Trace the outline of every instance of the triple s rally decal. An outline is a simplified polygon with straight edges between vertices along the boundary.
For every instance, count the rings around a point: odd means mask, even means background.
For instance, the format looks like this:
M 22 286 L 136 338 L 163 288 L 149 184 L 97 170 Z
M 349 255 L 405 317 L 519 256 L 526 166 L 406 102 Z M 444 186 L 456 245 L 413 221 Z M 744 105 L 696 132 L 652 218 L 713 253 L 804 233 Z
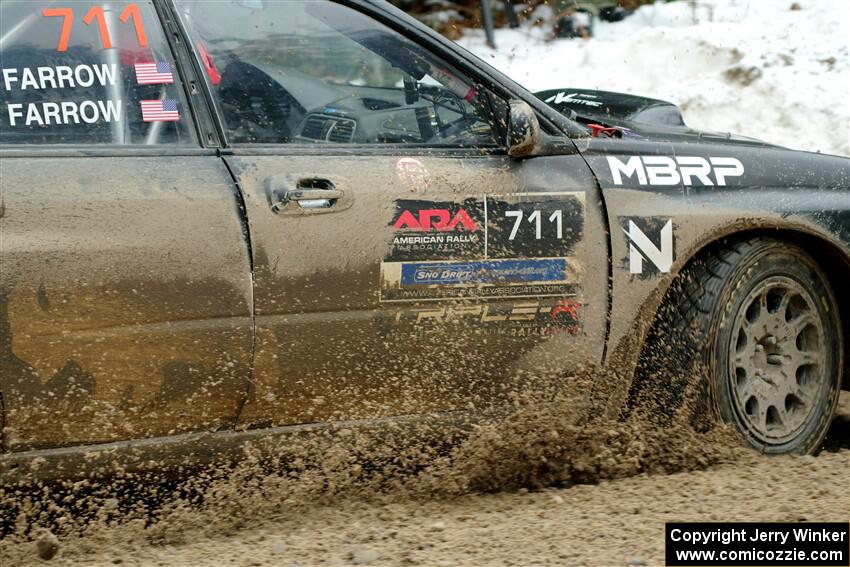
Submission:
M 385 314 L 393 325 L 405 324 L 442 323 L 459 320 L 474 322 L 494 334 L 530 335 L 531 334 L 580 333 L 579 266 L 573 251 L 582 237 L 584 213 L 584 192 L 534 194 L 533 199 L 491 195 L 458 202 L 447 201 L 397 200 L 390 224 L 393 234 L 390 250 L 381 266 L 380 299 L 390 308 Z
M 141 116 L 142 122 L 175 122 L 180 120 L 180 111 L 174 86 L 174 72 L 169 62 L 156 56 L 148 46 L 148 39 L 139 5 L 135 3 L 125 4 L 114 24 L 106 25 L 107 5 L 95 5 L 84 11 L 73 3 L 57 4 L 32 12 L 45 29 L 55 30 L 55 57 L 44 58 L 51 64 L 33 67 L 3 67 L 0 71 L 0 85 L 7 94 L 6 112 L 0 112 L 0 123 L 11 128 L 25 128 L 122 122 L 129 115 Z M 91 26 L 96 29 L 99 42 L 93 45 L 94 49 L 117 50 L 119 63 L 80 64 L 80 48 L 71 42 Z M 111 90 L 121 94 L 124 84 L 137 88 L 151 86 L 138 91 L 138 98 L 128 101 L 116 96 L 105 96 Z M 89 93 L 85 100 L 72 100 L 75 93 Z M 117 37 L 123 38 L 121 46 L 112 43 Z M 103 93 L 104 98 L 96 98 L 98 92 Z M 41 99 L 54 98 L 56 102 Z M 63 94 L 51 94 L 56 90 Z

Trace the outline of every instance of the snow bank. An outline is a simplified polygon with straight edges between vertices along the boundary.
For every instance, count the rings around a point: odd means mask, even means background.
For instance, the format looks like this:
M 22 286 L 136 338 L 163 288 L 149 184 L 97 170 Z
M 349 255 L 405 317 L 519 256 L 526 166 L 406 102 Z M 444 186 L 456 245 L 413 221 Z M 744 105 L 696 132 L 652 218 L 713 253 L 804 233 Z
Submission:
M 486 47 L 482 31 L 472 30 L 458 42 L 533 91 L 561 87 L 589 88 L 622 91 L 671 101 L 681 106 L 687 123 L 694 128 L 739 133 L 793 148 L 846 155 L 850 154 L 850 3 L 846 0 L 796 0 L 802 9 L 791 10 L 792 0 L 703 0 L 647 5 L 620 23 L 596 22 L 595 38 L 547 41 L 549 26 L 496 30 L 497 50 Z

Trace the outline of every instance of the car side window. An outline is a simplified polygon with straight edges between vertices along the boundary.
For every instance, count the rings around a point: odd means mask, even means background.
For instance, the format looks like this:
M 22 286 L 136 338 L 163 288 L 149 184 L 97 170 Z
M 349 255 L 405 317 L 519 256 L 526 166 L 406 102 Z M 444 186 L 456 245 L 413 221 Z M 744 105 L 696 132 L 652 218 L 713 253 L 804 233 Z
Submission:
M 298 0 L 283 2 L 232 0 L 209 3 L 203 0 L 178 0 L 175 5 L 190 35 L 231 143 L 281 144 L 294 143 L 418 144 L 480 147 L 497 145 L 499 128 L 493 115 L 491 95 L 452 67 L 392 29 L 351 8 L 328 1 Z
M 172 56 L 152 2 L 141 0 L 132 2 L 112 0 L 108 2 L 39 0 L 3 0 L 0 9 L 0 144 L 102 144 L 117 145 L 197 144 L 190 125 L 190 116 Z

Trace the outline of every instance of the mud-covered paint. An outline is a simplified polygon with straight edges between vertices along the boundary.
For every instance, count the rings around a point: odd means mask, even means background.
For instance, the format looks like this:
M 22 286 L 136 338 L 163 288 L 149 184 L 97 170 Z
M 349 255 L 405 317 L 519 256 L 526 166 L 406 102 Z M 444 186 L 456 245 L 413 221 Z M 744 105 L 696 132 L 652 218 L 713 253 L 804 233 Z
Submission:
M 750 231 L 761 230 L 809 235 L 842 251 L 838 260 L 846 269 L 850 262 L 850 160 L 840 157 L 792 151 L 780 148 L 712 143 L 681 143 L 596 139 L 578 142 L 580 150 L 595 173 L 603 194 L 610 224 L 613 265 L 611 331 L 607 364 L 623 376 L 623 388 L 627 389 L 643 345 L 643 340 L 667 289 L 677 275 L 700 250 L 723 238 Z M 625 163 L 630 157 L 643 155 L 713 157 L 735 157 L 744 167 L 744 175 L 727 177 L 725 186 L 701 184 L 697 178 L 691 185 L 655 186 L 638 184 L 637 176 L 623 178 L 616 183 L 607 157 L 615 156 Z M 669 273 L 637 278 L 629 269 L 629 237 L 619 228 L 621 218 L 672 219 L 675 227 L 675 257 Z M 613 397 L 609 407 L 612 412 L 617 412 L 623 398 Z M 841 281 L 832 282 L 840 294 Z M 850 314 L 841 314 L 846 322 Z
M 503 156 L 486 156 L 473 151 L 447 156 L 434 151 L 416 157 L 429 172 L 427 184 L 397 176 L 395 155 L 356 157 L 328 154 L 318 157 L 287 155 L 283 147 L 280 155 L 253 155 L 246 151 L 225 158 L 245 193 L 255 264 L 257 339 L 254 369 L 255 390 L 239 419 L 247 426 L 361 418 L 463 408 L 472 403 L 488 406 L 518 385 L 512 381 L 519 369 L 564 373 L 601 360 L 605 323 L 607 263 L 604 255 L 594 255 L 591 250 L 604 245 L 604 228 L 593 180 L 584 162 L 576 156 L 519 161 Z M 577 291 L 561 298 L 579 301 L 580 327 L 560 312 L 552 319 L 552 306 L 547 306 L 546 316 L 575 332 L 545 333 L 543 325 L 521 331 L 510 317 L 515 298 L 448 297 L 398 303 L 381 300 L 381 268 L 386 262 L 449 261 L 488 257 L 484 249 L 484 203 L 510 203 L 518 208 L 539 203 L 567 203 L 574 218 L 564 222 L 582 229 L 562 252 L 575 258 Z M 284 171 L 297 178 L 324 178 L 350 195 L 350 206 L 336 212 L 331 206 L 325 213 L 281 216 L 271 209 L 267 198 L 268 180 Z M 396 237 L 417 234 L 456 238 L 459 246 L 398 247 Z M 431 317 L 427 327 L 408 324 L 413 311 L 466 310 L 468 317 Z M 500 332 L 497 320 L 481 326 L 470 312 L 490 308 L 503 322 Z M 509 254 L 496 248 L 489 257 L 534 258 L 529 246 Z M 490 229 L 500 233 L 503 229 L 491 216 Z M 575 209 L 575 203 L 588 201 L 588 210 Z
M 217 157 L 156 157 L 2 158 L 0 182 L 6 211 L 0 222 L 0 383 L 5 409 L 4 447 L 9 450 L 110 441 L 232 426 L 247 391 L 252 337 L 252 292 L 248 258 L 233 182 Z

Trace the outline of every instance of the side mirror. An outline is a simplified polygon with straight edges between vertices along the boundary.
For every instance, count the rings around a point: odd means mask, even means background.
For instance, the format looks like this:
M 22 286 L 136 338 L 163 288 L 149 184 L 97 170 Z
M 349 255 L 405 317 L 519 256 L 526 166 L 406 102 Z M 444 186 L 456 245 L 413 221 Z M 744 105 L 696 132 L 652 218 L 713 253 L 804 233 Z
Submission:
M 533 110 L 526 102 L 518 100 L 509 100 L 509 114 L 507 140 L 508 154 L 512 157 L 518 158 L 530 156 L 542 145 L 543 134 L 536 116 Z

